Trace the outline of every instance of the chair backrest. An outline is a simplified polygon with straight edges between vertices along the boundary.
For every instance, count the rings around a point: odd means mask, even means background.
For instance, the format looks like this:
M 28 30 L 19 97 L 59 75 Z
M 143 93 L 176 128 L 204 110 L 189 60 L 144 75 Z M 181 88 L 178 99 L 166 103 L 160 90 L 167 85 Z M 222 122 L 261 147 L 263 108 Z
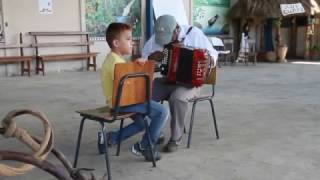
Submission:
M 119 90 L 119 86 L 121 85 L 122 81 L 121 81 L 124 76 L 130 74 L 130 75 L 143 74 L 147 74 L 149 77 L 151 82 L 153 79 L 155 61 L 148 61 L 143 65 L 141 65 L 137 63 L 127 62 L 129 63 L 120 63 L 115 65 L 114 78 L 113 92 L 113 96 L 112 101 L 113 107 L 116 107 L 116 100 L 119 92 L 121 95 L 120 100 L 118 106 L 126 106 L 145 102 L 148 100 L 146 95 L 149 90 L 150 91 L 152 82 L 151 84 L 150 82 L 150 89 L 148 90 L 145 78 L 142 76 L 126 79 L 124 81 L 122 90 Z
M 256 51 L 256 44 L 254 39 L 248 39 L 249 48 L 249 52 L 251 53 L 255 53 Z
M 211 68 L 206 80 L 205 84 L 210 84 L 215 85 L 216 83 L 216 75 L 217 77 L 216 69 L 218 68 L 215 67 L 213 68 Z
M 224 39 L 223 42 L 226 50 L 230 50 L 230 52 L 234 52 L 234 39 Z
M 215 37 L 210 37 L 211 42 L 213 46 L 217 46 L 217 47 L 221 46 L 219 47 L 224 47 L 224 43 L 223 43 L 222 39 Z
M 209 38 L 211 43 L 212 43 L 212 45 L 217 51 L 221 51 L 225 50 L 225 47 L 223 42 L 222 39 L 215 37 L 211 37 Z
M 207 78 L 205 84 L 209 84 L 208 85 L 210 84 L 212 87 L 211 98 L 213 98 L 215 93 L 215 87 L 217 75 L 217 68 L 216 65 L 213 69 L 212 67 Z

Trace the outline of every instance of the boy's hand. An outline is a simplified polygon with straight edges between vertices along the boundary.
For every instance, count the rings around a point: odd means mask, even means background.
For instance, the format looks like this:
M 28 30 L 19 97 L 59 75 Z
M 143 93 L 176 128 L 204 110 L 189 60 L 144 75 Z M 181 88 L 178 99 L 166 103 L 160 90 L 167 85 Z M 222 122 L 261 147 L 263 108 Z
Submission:
M 161 62 L 163 58 L 164 55 L 163 52 L 159 51 L 157 51 L 153 52 L 153 53 L 149 55 L 148 59 L 158 61 L 156 62 Z
M 142 58 L 138 58 L 134 60 L 134 63 L 136 63 L 142 66 L 145 64 L 146 61 L 147 60 Z

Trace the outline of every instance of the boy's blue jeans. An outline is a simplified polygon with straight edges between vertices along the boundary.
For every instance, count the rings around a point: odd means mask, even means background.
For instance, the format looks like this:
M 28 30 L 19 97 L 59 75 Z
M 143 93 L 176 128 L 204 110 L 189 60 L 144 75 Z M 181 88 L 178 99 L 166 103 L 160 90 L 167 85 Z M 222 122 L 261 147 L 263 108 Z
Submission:
M 161 104 L 151 100 L 150 103 L 150 114 L 146 117 L 148 117 L 150 121 L 149 125 L 151 141 L 152 144 L 155 144 L 163 129 L 168 118 L 169 114 L 168 110 L 162 105 Z M 145 116 L 143 115 L 146 111 L 147 106 L 147 102 L 142 104 L 132 105 L 131 106 L 121 107 L 118 112 L 136 112 L 137 114 L 132 117 L 133 121 L 132 123 L 123 128 L 122 133 L 122 139 L 120 140 L 125 140 L 130 137 L 144 130 L 145 129 L 144 120 Z M 119 141 L 118 137 L 120 132 L 121 131 L 115 131 L 117 132 L 112 132 L 112 136 L 111 134 L 112 140 L 112 144 L 117 144 Z M 146 135 L 145 133 L 140 143 L 143 148 L 146 148 L 148 144 L 148 140 Z

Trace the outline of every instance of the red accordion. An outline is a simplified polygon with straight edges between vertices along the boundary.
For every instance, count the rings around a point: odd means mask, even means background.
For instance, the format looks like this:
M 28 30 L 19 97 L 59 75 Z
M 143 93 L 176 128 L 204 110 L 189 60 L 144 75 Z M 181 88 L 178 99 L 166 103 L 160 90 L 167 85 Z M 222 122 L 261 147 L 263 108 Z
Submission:
M 209 67 L 209 60 L 206 56 L 206 50 L 180 46 L 171 44 L 164 47 L 164 57 L 161 64 L 160 68 L 162 74 L 166 76 L 168 83 L 179 83 L 187 85 L 194 87 L 198 87 L 202 85 L 205 81 L 207 76 L 207 72 Z

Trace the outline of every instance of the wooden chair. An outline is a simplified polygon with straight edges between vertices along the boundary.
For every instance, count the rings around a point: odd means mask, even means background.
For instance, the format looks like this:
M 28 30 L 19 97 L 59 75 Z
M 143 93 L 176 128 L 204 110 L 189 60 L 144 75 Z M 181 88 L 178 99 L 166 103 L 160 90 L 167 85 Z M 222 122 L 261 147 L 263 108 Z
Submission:
M 73 167 L 76 168 L 78 159 L 83 128 L 84 122 L 86 120 L 92 120 L 97 122 L 100 124 L 105 146 L 105 158 L 108 177 L 108 180 L 111 180 L 111 175 L 109 157 L 108 146 L 106 134 L 107 134 L 107 129 L 104 123 L 112 123 L 116 121 L 120 120 L 120 125 L 119 142 L 117 148 L 117 156 L 119 156 L 122 136 L 122 132 L 124 119 L 132 117 L 136 113 L 119 113 L 119 107 L 129 105 L 140 103 L 147 102 L 147 111 L 144 115 L 148 115 L 150 111 L 151 87 L 151 83 L 154 66 L 154 62 L 148 61 L 145 65 L 149 71 L 143 73 L 134 68 L 123 68 L 128 65 L 128 66 L 132 67 L 134 63 L 124 63 L 116 64 L 115 69 L 115 77 L 114 86 L 117 90 L 113 95 L 113 99 L 115 99 L 113 102 L 113 109 L 106 107 L 101 107 L 92 109 L 75 111 L 79 113 L 82 118 L 79 131 L 77 142 L 75 155 Z M 151 142 L 150 134 L 148 126 L 147 118 L 145 118 L 145 125 L 146 133 L 148 138 L 149 146 L 150 152 L 151 150 L 153 167 L 157 167 L 156 166 L 153 149 Z M 144 84 L 144 92 L 142 92 L 141 86 L 136 86 L 138 78 L 140 83 Z M 141 90 L 133 90 L 137 88 Z M 139 73 L 133 73 L 132 71 L 137 72 Z M 133 97 L 139 97 L 137 98 L 131 98 Z
M 190 122 L 188 136 L 188 141 L 187 148 L 190 148 L 191 141 L 192 135 L 193 126 L 195 113 L 196 105 L 200 102 L 204 101 L 208 101 L 210 103 L 213 119 L 214 126 L 215 130 L 216 138 L 219 139 L 218 127 L 216 122 L 216 118 L 214 109 L 214 105 L 213 100 L 215 92 L 216 76 L 216 67 L 212 69 L 207 80 L 206 84 L 211 85 L 212 87 L 212 89 L 211 94 L 207 95 L 201 95 L 198 97 L 193 98 L 189 100 L 188 101 L 193 104 L 192 105 L 191 119 Z

